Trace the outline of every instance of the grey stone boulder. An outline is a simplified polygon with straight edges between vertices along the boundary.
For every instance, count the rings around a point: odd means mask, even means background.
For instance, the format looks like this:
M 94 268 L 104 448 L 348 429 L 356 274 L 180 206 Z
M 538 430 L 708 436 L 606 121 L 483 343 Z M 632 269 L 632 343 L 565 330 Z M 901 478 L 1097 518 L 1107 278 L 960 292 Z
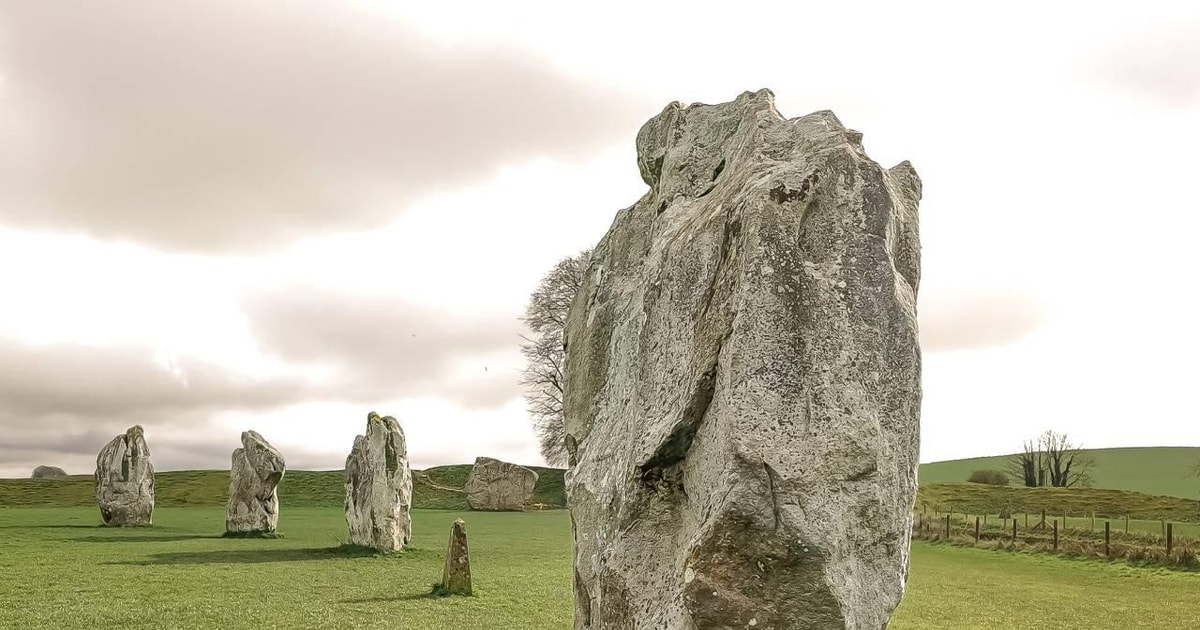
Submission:
M 51 478 L 66 477 L 67 473 L 61 468 L 52 466 L 40 465 L 33 470 L 31 476 L 32 479 L 40 479 Z
M 230 473 L 231 477 L 226 519 L 226 532 L 230 534 L 269 533 L 277 531 L 279 511 L 277 487 L 285 473 L 285 460 L 279 452 L 254 430 L 241 433 L 242 448 L 233 450 Z
M 345 514 L 351 544 L 374 548 L 384 553 L 398 551 L 409 541 L 411 534 L 412 477 L 408 461 L 404 434 L 395 418 L 371 412 L 368 416 L 366 434 L 357 436 L 345 467 Z
M 439 590 L 439 595 L 472 595 L 471 573 L 469 551 L 464 520 L 456 519 L 453 523 L 448 543 L 446 558 L 443 575 Z
M 150 452 L 145 440 L 143 427 L 135 425 L 108 443 L 98 454 L 95 475 L 95 492 L 103 523 L 112 526 L 147 526 L 152 524 L 155 495 L 154 470 L 150 460 Z
M 575 538 L 574 573 L 577 629 L 706 630 L 736 628 L 881 630 L 904 592 L 915 496 L 921 396 L 916 306 L 919 274 L 918 207 L 922 184 L 907 161 L 887 170 L 866 156 L 859 132 L 848 129 L 828 110 L 788 120 L 777 112 L 771 92 L 764 89 L 718 105 L 673 103 L 643 126 L 637 137 L 637 164 L 650 191 L 620 213 L 595 249 L 566 325 L 565 429 L 570 462 L 566 482 Z
M 489 511 L 522 511 L 532 497 L 538 477 L 536 472 L 521 466 L 486 457 L 480 457 L 475 460 L 464 488 L 470 508 L 474 510 Z

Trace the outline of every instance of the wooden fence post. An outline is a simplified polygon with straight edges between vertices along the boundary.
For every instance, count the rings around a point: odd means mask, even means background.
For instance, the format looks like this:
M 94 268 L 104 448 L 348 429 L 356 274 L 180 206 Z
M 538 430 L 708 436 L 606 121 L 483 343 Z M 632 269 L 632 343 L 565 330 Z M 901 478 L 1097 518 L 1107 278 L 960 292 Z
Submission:
M 1091 513 L 1090 531 L 1095 531 L 1095 514 L 1096 513 L 1092 512 Z
M 949 540 L 950 534 L 950 529 L 951 517 L 948 513 L 945 518 L 945 538 Z
M 1110 557 L 1110 522 L 1106 520 L 1104 524 L 1105 548 L 1105 556 L 1106 558 Z
M 1058 548 L 1058 520 L 1056 519 L 1053 523 L 1053 551 L 1057 552 Z
M 1026 511 L 1024 515 L 1025 525 L 1027 529 L 1029 525 L 1029 515 L 1027 511 Z
M 1127 515 L 1126 514 L 1124 518 L 1125 522 L 1125 533 L 1128 534 L 1129 532 L 1129 516 Z
M 1168 522 L 1166 525 L 1166 552 L 1169 560 L 1172 551 L 1173 535 L 1173 524 Z
M 980 517 L 976 516 L 975 521 L 975 542 L 978 543 L 980 536 Z
M 1012 541 L 1015 542 L 1017 535 L 1017 520 L 1014 518 L 1012 522 Z
M 1046 511 L 1044 507 L 1042 510 L 1041 516 L 1041 520 L 1042 524 L 1046 524 Z

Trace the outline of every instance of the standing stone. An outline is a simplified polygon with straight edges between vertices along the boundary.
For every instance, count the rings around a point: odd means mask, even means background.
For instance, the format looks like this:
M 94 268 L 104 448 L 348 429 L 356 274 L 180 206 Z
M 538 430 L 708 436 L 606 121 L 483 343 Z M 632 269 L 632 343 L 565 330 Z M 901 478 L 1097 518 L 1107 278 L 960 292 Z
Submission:
M 95 475 L 95 493 L 104 525 L 114 526 L 151 526 L 155 491 L 153 466 L 150 461 L 150 453 L 144 437 L 144 429 L 139 425 L 135 425 L 108 443 L 98 454 Z
M 55 478 L 67 476 L 67 473 L 62 469 L 58 467 L 41 465 L 36 467 L 32 472 L 31 479 Z
M 442 595 L 472 595 L 470 560 L 465 525 L 463 519 L 456 519 L 453 524 L 449 539 L 445 566 L 440 590 Z
M 372 411 L 368 416 L 366 435 L 357 436 L 346 462 L 345 498 L 345 512 L 351 544 L 374 548 L 383 552 L 399 551 L 409 540 L 411 533 L 410 511 L 412 494 L 412 479 L 407 458 L 406 444 L 403 432 L 395 418 L 389 416 L 381 417 Z
M 607 235 L 597 245 L 567 320 L 565 417 L 570 465 L 567 482 L 575 539 L 576 628 L 597 630 L 884 629 L 904 590 L 916 487 L 921 390 L 916 305 L 919 265 L 917 210 L 922 184 L 908 162 L 886 170 L 866 156 L 858 132 L 847 129 L 828 110 L 789 120 L 777 113 L 771 92 L 763 89 L 720 105 L 671 105 L 641 128 L 637 138 L 638 167 L 650 189 L 635 205 L 618 213 Z
M 478 457 L 473 465 L 464 489 L 470 508 L 474 510 L 501 511 L 522 511 L 527 503 L 531 500 L 538 477 L 537 473 L 525 467 L 485 457 Z
M 231 534 L 248 533 L 269 533 L 277 530 L 279 509 L 277 487 L 285 473 L 285 462 L 281 454 L 254 430 L 241 433 L 242 448 L 234 449 L 232 456 L 229 498 L 227 505 L 226 532 Z

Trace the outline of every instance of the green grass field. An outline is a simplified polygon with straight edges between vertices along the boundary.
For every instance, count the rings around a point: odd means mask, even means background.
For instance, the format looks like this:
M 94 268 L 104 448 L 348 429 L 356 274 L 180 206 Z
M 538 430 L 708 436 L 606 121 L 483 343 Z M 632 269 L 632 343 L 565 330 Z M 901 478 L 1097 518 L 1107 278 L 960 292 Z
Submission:
M 340 508 L 284 508 L 281 515 L 282 539 L 221 539 L 224 511 L 213 507 L 159 508 L 152 528 L 118 529 L 97 527 L 97 512 L 90 508 L 0 508 L 0 628 L 43 629 L 125 628 L 130 629 L 390 628 L 421 629 L 569 629 L 572 613 L 570 524 L 567 512 L 471 513 L 414 510 L 414 550 L 392 557 L 354 555 L 337 550 L 346 537 Z M 908 590 L 890 630 L 925 630 L 973 628 L 1191 628 L 1200 623 L 1200 575 L 1059 558 L 960 548 L 915 541 Z M 459 516 L 467 520 L 476 592 L 475 597 L 428 598 L 431 584 L 440 578 L 449 524 Z
M 1127 565 L 956 547 L 913 541 L 908 591 L 888 630 L 946 630 L 1008 628 L 1051 630 L 1090 628 L 1120 630 L 1139 628 L 1171 630 L 1200 627 L 1200 603 L 1194 595 L 1200 584 L 1200 574 L 1136 568 Z
M 1148 447 L 1144 448 L 1118 448 L 1088 450 L 1095 462 L 1093 474 L 1094 487 L 1130 491 L 1148 494 L 1200 499 L 1200 479 L 1192 474 L 1200 459 L 1200 447 Z M 920 465 L 919 478 L 921 483 L 964 483 L 972 471 L 983 469 L 1009 470 L 1009 455 L 928 463 Z
M 360 556 L 337 551 L 346 538 L 344 517 L 340 508 L 285 508 L 281 513 L 281 539 L 223 539 L 224 510 L 220 508 L 157 508 L 154 527 L 138 529 L 100 528 L 95 509 L 19 508 L 0 510 L 0 563 L 5 579 L 0 582 L 0 628 L 28 629 L 91 628 L 161 629 L 240 628 L 567 628 L 571 622 L 571 539 L 566 511 L 514 513 L 470 513 L 414 510 L 414 549 L 394 557 Z M 430 598 L 430 585 L 440 579 L 450 524 L 459 516 L 467 521 L 477 596 L 466 598 Z

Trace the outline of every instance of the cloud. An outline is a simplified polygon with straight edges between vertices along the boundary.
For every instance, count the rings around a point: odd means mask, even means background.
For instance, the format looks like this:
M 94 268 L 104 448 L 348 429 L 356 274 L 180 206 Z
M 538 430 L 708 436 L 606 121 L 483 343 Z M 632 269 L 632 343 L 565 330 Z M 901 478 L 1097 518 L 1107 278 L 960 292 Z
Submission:
M 440 45 L 390 17 L 348 3 L 182 0 L 168 3 L 6 3 L 0 10 L 0 163 L 0 221 L 26 227 L 79 230 L 104 238 L 135 239 L 163 247 L 205 252 L 266 249 L 302 235 L 381 226 L 415 200 L 436 191 L 487 177 L 504 163 L 540 156 L 580 157 L 619 138 L 631 138 L 653 106 L 600 85 L 584 85 L 550 68 L 547 62 L 511 47 Z
M 211 410 L 225 408 L 268 408 L 295 401 L 309 391 L 309 384 L 297 377 L 251 378 L 212 363 L 184 358 L 165 363 L 157 359 L 153 349 L 129 345 L 98 348 L 69 342 L 35 346 L 0 337 L 0 372 L 6 376 L 0 382 L 0 406 L 12 413 L 33 418 L 64 414 L 84 417 L 125 416 L 136 414 L 169 414 L 184 410 Z
M 373 296 L 294 287 L 246 294 L 242 302 L 252 332 L 262 351 L 291 363 L 320 365 L 334 369 L 333 381 L 328 386 L 331 395 L 342 400 L 386 400 L 416 396 L 441 396 L 467 409 L 496 407 L 519 396 L 520 336 L 523 326 L 516 315 L 451 313 L 414 304 L 392 295 Z
M 1045 314 L 1039 302 L 1030 295 L 997 289 L 992 291 L 965 292 L 951 296 L 937 296 L 922 300 L 919 309 L 920 336 L 923 349 L 930 352 L 978 349 L 1006 345 L 1021 339 L 1037 328 L 1044 320 Z
M 242 294 L 248 325 L 270 369 L 251 375 L 227 365 L 186 356 L 164 358 L 150 346 L 131 344 L 101 346 L 67 342 L 31 344 L 0 336 L 0 445 L 0 475 L 23 475 L 38 464 L 59 465 L 73 472 L 87 472 L 101 446 L 133 424 L 145 425 L 155 463 L 164 469 L 224 468 L 241 430 L 260 427 L 270 418 L 268 439 L 287 445 L 289 462 L 298 467 L 338 467 L 345 454 L 320 450 L 330 435 L 348 431 L 347 445 L 370 408 L 386 413 L 400 405 L 416 405 L 418 421 L 426 432 L 458 416 L 484 426 L 502 416 L 505 426 L 524 425 L 520 399 L 518 347 L 522 326 L 517 317 L 499 314 L 446 313 L 392 297 L 287 288 Z M 422 463 L 438 462 L 429 453 L 464 457 L 465 449 L 483 452 L 480 436 L 496 434 L 498 427 L 443 450 L 422 445 Z M 495 447 L 509 449 L 524 438 L 501 431 Z M 331 403 L 339 412 L 331 416 L 319 410 Z M 306 419 L 303 429 L 296 424 L 297 413 Z
M 27 476 L 34 466 L 46 464 L 62 467 L 70 474 L 87 474 L 94 470 L 96 456 L 103 446 L 135 423 L 145 427 L 153 464 L 159 470 L 200 469 L 227 469 L 232 451 L 240 446 L 240 430 L 221 430 L 212 423 L 212 414 L 206 411 L 184 408 L 168 413 L 154 413 L 143 411 L 112 415 L 58 413 L 36 416 L 19 415 L 0 408 L 0 425 L 6 428 L 0 438 L 0 476 Z M 299 460 L 309 459 L 309 453 L 297 452 Z
M 1106 56 L 1102 58 L 1099 71 L 1105 80 L 1119 87 L 1132 90 L 1167 106 L 1184 108 L 1200 106 L 1200 19 L 1141 31 L 1116 43 Z
M 213 363 L 187 358 L 164 360 L 152 348 L 134 345 L 94 346 L 72 343 L 34 345 L 0 337 L 0 417 L 0 462 L 5 470 L 26 468 L 30 463 L 52 463 L 77 471 L 88 466 L 102 446 L 134 423 L 146 426 L 152 441 L 152 452 L 177 465 L 198 464 L 221 466 L 236 443 L 236 438 L 208 431 L 212 417 L 230 409 L 260 412 L 320 395 L 320 391 L 301 376 L 252 377 Z

